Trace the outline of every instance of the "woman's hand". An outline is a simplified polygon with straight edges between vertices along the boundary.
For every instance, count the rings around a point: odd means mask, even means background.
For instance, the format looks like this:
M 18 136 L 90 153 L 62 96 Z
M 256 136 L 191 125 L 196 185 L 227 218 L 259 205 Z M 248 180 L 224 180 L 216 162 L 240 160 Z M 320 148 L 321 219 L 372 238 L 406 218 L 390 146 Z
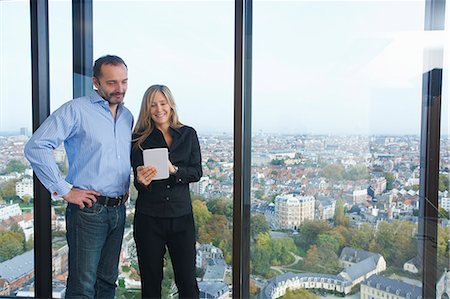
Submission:
M 151 182 L 157 173 L 157 169 L 154 166 L 150 165 L 148 166 L 138 166 L 137 169 L 137 181 L 141 184 L 147 187 Z

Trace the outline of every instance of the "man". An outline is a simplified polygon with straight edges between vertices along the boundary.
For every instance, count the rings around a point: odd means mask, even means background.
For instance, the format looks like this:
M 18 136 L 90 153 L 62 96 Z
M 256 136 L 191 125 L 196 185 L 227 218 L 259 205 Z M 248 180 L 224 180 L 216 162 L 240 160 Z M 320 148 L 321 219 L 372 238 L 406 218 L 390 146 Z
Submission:
M 37 176 L 55 199 L 61 197 L 68 202 L 66 213 L 67 240 L 69 248 L 69 273 L 67 281 L 66 298 L 114 298 L 118 271 L 118 264 L 125 223 L 125 208 L 124 203 L 128 197 L 130 174 L 131 131 L 133 124 L 133 117 L 130 111 L 122 105 L 127 88 L 128 75 L 126 63 L 118 56 L 106 55 L 96 61 L 93 68 L 93 83 L 95 90 L 90 95 L 74 99 L 64 104 L 44 121 L 25 146 L 25 156 L 30 162 Z M 64 141 L 69 163 L 67 178 L 63 178 L 53 156 L 53 151 Z

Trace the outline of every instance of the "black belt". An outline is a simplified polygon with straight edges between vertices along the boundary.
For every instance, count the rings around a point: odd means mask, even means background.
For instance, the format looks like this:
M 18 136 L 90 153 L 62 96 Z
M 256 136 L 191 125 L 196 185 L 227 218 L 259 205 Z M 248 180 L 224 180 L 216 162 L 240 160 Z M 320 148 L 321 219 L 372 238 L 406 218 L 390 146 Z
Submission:
M 124 203 L 126 198 L 125 194 L 120 196 L 113 197 L 103 196 L 96 196 L 97 201 L 96 203 L 106 206 L 111 207 L 115 207 L 120 205 Z

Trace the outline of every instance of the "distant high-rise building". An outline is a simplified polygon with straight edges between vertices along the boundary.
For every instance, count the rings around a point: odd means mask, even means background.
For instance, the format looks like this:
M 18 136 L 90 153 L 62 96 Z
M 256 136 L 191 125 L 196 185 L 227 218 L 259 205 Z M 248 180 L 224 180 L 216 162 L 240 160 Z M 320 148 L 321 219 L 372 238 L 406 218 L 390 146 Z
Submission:
M 26 136 L 30 136 L 28 134 L 28 128 L 24 127 L 20 128 L 20 135 Z
M 276 197 L 275 202 L 275 217 L 277 224 L 279 228 L 296 229 L 306 220 L 314 220 L 315 197 L 311 196 L 301 196 L 293 194 L 284 194 Z

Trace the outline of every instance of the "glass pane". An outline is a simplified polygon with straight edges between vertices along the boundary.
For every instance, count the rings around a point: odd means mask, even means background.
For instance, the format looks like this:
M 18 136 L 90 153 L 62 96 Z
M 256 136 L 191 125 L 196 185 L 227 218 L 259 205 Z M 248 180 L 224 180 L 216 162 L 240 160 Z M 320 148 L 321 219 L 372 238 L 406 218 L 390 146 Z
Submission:
M 436 289 L 436 298 L 450 298 L 450 292 L 448 282 L 450 263 L 449 250 L 450 230 L 449 226 L 450 220 L 450 183 L 450 140 L 449 136 L 450 132 L 450 113 L 449 109 L 450 99 L 449 79 L 450 59 L 450 41 L 448 37 L 450 33 L 450 6 L 447 1 L 446 10 L 446 30 L 438 33 L 442 35 L 436 36 L 435 41 L 440 41 L 444 53 L 443 62 L 442 102 L 440 153 L 439 184 L 439 188 L 438 197 L 439 201 L 438 242 L 437 250 L 438 256 L 438 279 Z
M 233 115 L 234 1 L 94 1 L 94 59 L 106 54 L 114 54 L 123 58 L 128 66 L 129 83 L 124 105 L 131 110 L 137 121 L 143 95 L 147 88 L 154 84 L 163 84 L 169 87 L 175 98 L 178 113 L 182 123 L 193 127 L 198 133 L 202 156 L 203 176 L 200 181 L 191 184 L 192 201 L 197 235 L 197 277 L 202 296 L 216 289 L 226 296 L 231 292 L 232 204 L 233 137 L 232 133 Z M 127 225 L 124 238 L 119 279 L 118 296 L 136 296 L 140 289 L 140 281 L 132 229 L 137 192 L 132 185 L 127 211 Z M 166 255 L 162 296 L 164 298 L 177 293 L 169 256 Z M 120 16 L 120 22 L 111 21 L 112 16 Z
M 51 114 L 63 104 L 72 98 L 72 12 L 72 2 L 68 0 L 54 0 L 49 2 L 49 36 L 50 58 L 50 110 Z M 66 225 L 65 221 L 66 203 L 62 198 L 51 201 L 52 207 L 52 262 L 53 296 L 56 298 L 64 298 L 65 292 L 66 281 L 68 274 L 68 248 L 66 238 Z M 68 162 L 65 150 L 62 143 L 54 152 L 55 160 L 64 178 L 67 174 L 68 166 Z
M 350 298 L 395 297 L 396 288 L 385 286 L 397 284 L 413 295 L 420 294 L 421 278 L 416 269 L 418 214 L 419 156 L 422 86 L 425 1 L 254 1 L 253 78 L 252 203 L 251 236 L 252 274 L 251 293 L 262 298 L 302 298 L 341 297 Z
M 29 1 L 0 1 L 0 145 L 0 283 L 0 295 L 9 297 L 20 296 L 34 297 L 33 283 L 34 279 L 34 249 L 33 190 L 32 171 L 28 162 L 24 157 L 23 149 L 32 131 L 31 69 L 30 34 L 30 14 Z

